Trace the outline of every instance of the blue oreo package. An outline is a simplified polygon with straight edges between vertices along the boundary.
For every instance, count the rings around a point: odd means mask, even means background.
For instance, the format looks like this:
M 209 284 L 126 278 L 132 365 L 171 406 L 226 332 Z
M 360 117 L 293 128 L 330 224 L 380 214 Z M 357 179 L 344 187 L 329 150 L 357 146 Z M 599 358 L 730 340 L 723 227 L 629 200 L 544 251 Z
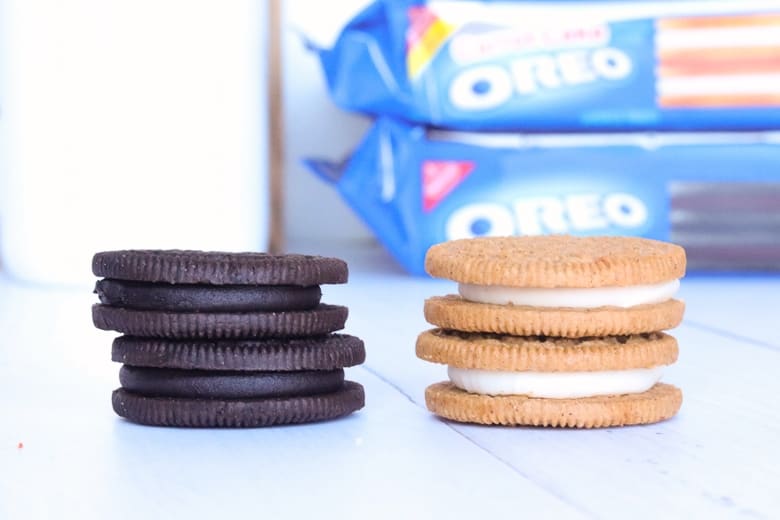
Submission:
M 381 117 L 349 159 L 339 163 L 312 159 L 305 161 L 309 168 L 337 188 L 345 200 L 366 223 L 395 258 L 409 273 L 424 274 L 424 255 L 431 245 L 448 240 L 480 236 L 527 235 L 562 233 L 577 235 L 633 235 L 678 242 L 687 248 L 692 268 L 778 269 L 780 265 L 780 138 L 774 133 L 545 135 L 476 133 L 436 130 Z
M 340 107 L 373 115 L 388 115 L 428 125 L 467 130 L 567 131 L 768 129 L 780 127 L 780 5 L 776 2 L 719 2 L 716 6 L 697 0 L 652 8 L 645 2 L 522 2 L 378 0 L 347 24 L 332 49 L 318 49 L 331 95 Z

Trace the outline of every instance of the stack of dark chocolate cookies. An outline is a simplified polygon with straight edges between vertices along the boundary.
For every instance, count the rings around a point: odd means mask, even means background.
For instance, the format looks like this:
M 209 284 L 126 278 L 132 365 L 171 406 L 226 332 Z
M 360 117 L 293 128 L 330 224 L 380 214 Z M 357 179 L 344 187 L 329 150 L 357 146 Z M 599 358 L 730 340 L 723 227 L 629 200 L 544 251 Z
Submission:
M 97 253 L 93 259 L 93 274 L 105 278 L 98 281 L 95 290 L 102 303 L 92 306 L 93 322 L 97 328 L 124 333 L 113 341 L 112 360 L 122 363 L 119 389 L 113 392 L 112 405 L 118 415 L 142 424 L 191 427 L 249 427 L 319 421 L 345 415 L 364 407 L 364 393 L 361 384 L 344 380 L 344 367 L 358 365 L 365 360 L 364 342 L 353 336 L 332 333 L 343 328 L 348 315 L 348 308 L 320 303 L 320 284 L 346 283 L 348 275 L 347 264 L 339 259 L 313 256 L 185 251 L 128 250 Z

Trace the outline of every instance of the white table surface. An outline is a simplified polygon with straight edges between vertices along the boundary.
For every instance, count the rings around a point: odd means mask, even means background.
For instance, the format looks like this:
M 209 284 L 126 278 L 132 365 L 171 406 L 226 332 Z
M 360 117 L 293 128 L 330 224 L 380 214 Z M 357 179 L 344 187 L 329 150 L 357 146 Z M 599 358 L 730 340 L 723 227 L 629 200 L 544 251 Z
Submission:
M 690 277 L 684 280 L 681 294 L 688 306 L 684 323 L 673 332 L 680 342 L 680 358 L 663 379 L 682 388 L 685 402 L 677 418 L 656 425 L 596 430 L 570 430 L 474 426 L 445 422 L 427 413 L 422 396 L 426 385 L 445 379 L 445 368 L 415 359 L 415 336 L 428 327 L 421 313 L 425 297 L 454 292 L 454 283 L 405 276 L 379 248 L 329 248 L 308 244 L 296 250 L 338 255 L 351 262 L 350 284 L 324 287 L 323 301 L 350 306 L 346 332 L 364 338 L 368 356 L 364 366 L 347 370 L 347 376 L 366 386 L 366 408 L 348 418 L 319 424 L 244 430 L 189 430 L 138 426 L 115 416 L 109 403 L 119 366 L 109 361 L 112 333 L 97 331 L 91 324 L 90 307 L 97 299 L 88 289 L 53 289 L 0 281 L 0 519 L 55 518 L 476 518 L 780 518 L 780 277 Z

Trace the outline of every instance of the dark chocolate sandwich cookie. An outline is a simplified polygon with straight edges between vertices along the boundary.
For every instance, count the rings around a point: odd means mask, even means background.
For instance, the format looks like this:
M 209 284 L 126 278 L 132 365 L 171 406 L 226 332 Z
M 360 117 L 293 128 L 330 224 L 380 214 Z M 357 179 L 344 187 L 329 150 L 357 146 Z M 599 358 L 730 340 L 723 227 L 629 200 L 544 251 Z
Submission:
M 124 366 L 120 370 L 119 376 L 122 387 L 129 392 L 156 397 L 220 398 L 230 399 L 298 396 L 333 392 L 340 389 L 344 382 L 344 369 L 313 371 L 274 372 L 186 370 Z
M 150 425 L 185 427 L 258 427 L 285 424 L 305 423 L 331 419 L 347 415 L 362 408 L 365 402 L 363 386 L 347 380 L 340 389 L 334 392 L 314 395 L 276 398 L 246 399 L 204 399 L 161 397 L 150 397 L 130 392 L 123 389 L 115 390 L 112 396 L 112 405 L 117 414 L 133 422 Z
M 340 259 L 296 254 L 274 255 L 263 253 L 234 253 L 168 250 L 126 250 L 97 253 L 93 258 L 92 269 L 95 275 L 107 278 L 149 282 L 161 282 L 177 284 L 248 285 L 292 285 L 307 286 L 325 284 L 346 283 L 348 276 L 347 264 Z
M 112 330 L 135 336 L 174 338 L 207 338 L 222 339 L 237 338 L 295 337 L 325 334 L 342 329 L 347 318 L 348 311 L 346 307 L 322 304 L 311 310 L 301 311 L 225 313 L 205 312 L 176 312 L 137 310 L 100 304 L 95 304 L 92 310 L 93 322 L 96 327 L 103 330 Z
M 356 337 L 343 334 L 331 334 L 322 336 L 298 338 L 255 340 L 219 340 L 209 341 L 187 340 L 171 340 L 122 336 L 115 339 L 112 348 L 113 361 L 135 366 L 186 369 L 217 370 L 258 370 L 273 371 L 328 370 L 359 365 L 365 361 L 365 350 L 363 341 Z
M 366 357 L 363 342 L 356 337 L 332 333 L 343 328 L 349 312 L 346 307 L 321 303 L 321 284 L 347 282 L 347 264 L 341 260 L 316 256 L 186 251 L 127 250 L 98 253 L 93 258 L 93 273 L 104 278 L 94 288 L 101 302 L 91 308 L 95 327 L 127 334 L 113 341 L 112 359 L 124 364 L 119 374 L 122 387 L 114 392 L 112 402 L 117 414 L 137 423 L 172 426 L 207 427 L 247 427 L 309 422 L 342 416 L 364 407 L 363 387 L 344 379 L 344 368 L 362 363 Z
M 207 285 L 150 283 L 108 279 L 104 279 L 97 282 L 95 292 L 103 304 L 134 309 L 151 310 L 228 312 L 304 310 L 315 308 L 320 303 L 321 291 L 319 284 L 305 287 L 292 285 Z

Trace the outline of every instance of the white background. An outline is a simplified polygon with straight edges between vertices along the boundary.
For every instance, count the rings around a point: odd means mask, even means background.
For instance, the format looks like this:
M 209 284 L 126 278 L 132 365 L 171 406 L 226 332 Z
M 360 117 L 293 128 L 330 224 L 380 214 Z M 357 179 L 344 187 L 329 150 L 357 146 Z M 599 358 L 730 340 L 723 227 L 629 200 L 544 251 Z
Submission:
M 94 0 L 0 0 L 0 255 L 4 269 L 16 278 L 39 283 L 87 283 L 90 257 L 96 250 L 128 248 L 184 248 L 229 250 L 265 249 L 268 237 L 267 100 L 267 2 L 259 1 L 176 0 L 127 2 Z M 353 148 L 370 125 L 368 119 L 342 112 L 329 101 L 317 56 L 305 49 L 302 34 L 329 46 L 342 26 L 366 1 L 343 1 L 336 5 L 297 0 L 283 3 L 283 69 L 285 125 L 285 229 L 291 243 L 316 237 L 367 239 L 370 235 L 330 187 L 300 166 L 302 157 L 315 156 L 340 159 Z

